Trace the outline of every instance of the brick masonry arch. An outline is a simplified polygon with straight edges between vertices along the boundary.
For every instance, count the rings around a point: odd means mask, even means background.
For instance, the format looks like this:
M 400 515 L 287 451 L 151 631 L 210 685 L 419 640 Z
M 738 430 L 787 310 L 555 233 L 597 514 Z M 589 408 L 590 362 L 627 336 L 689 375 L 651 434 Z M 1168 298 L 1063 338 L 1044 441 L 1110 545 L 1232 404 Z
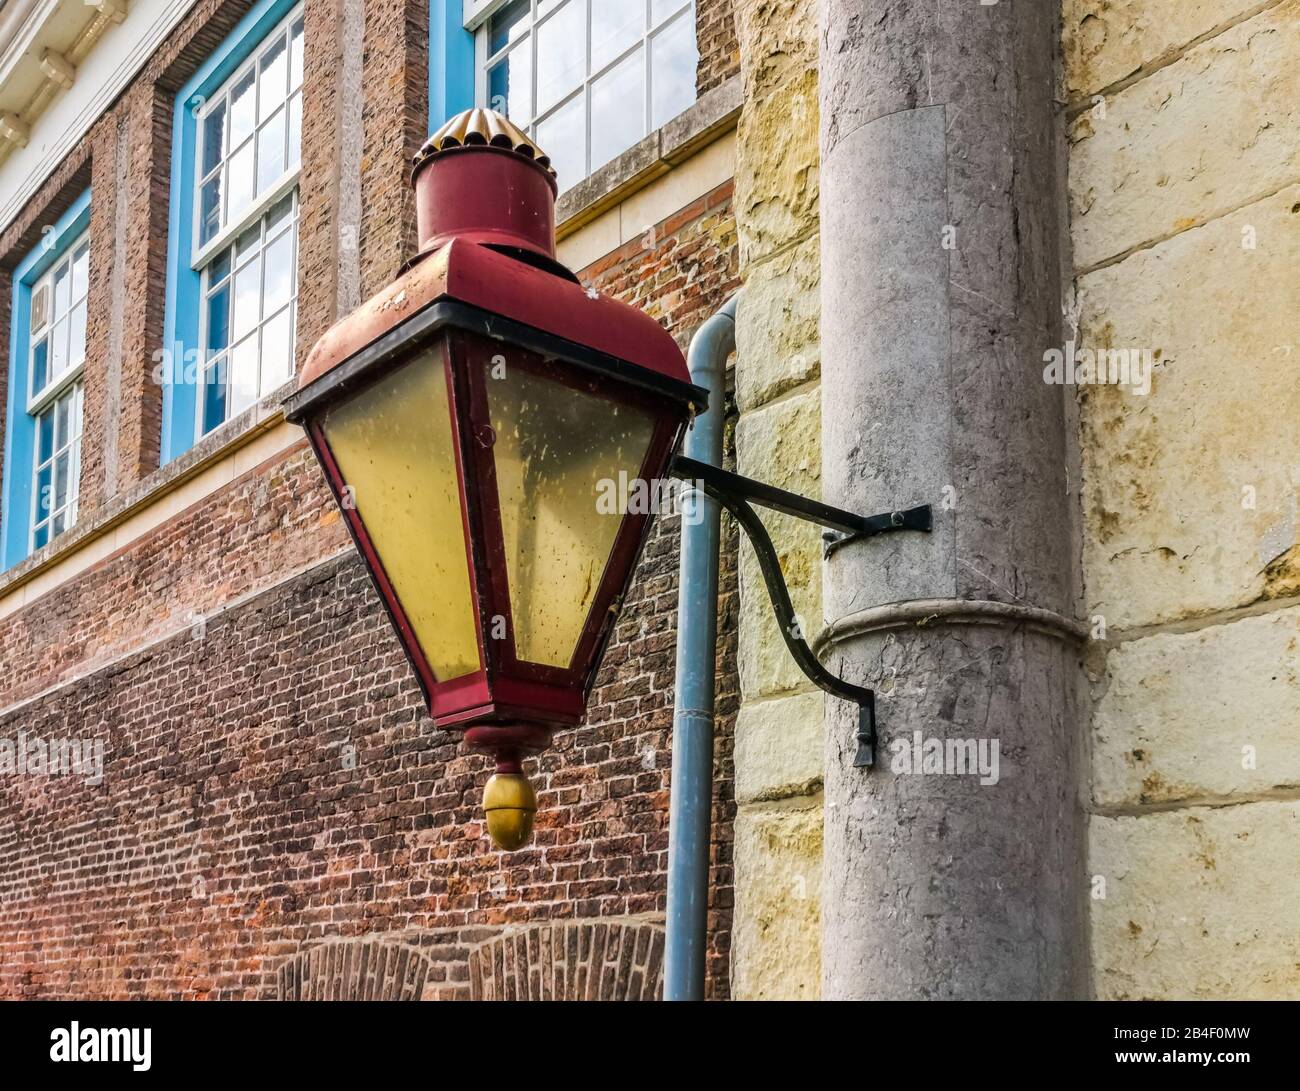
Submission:
M 410 945 L 381 938 L 364 937 L 355 939 L 330 940 L 298 952 L 280 966 L 277 975 L 277 998 L 281 1000 L 420 1000 L 430 973 L 430 959 Z
M 661 996 L 665 931 L 660 921 L 644 919 L 596 920 L 535 924 L 510 928 L 473 948 L 469 956 L 470 999 L 479 1000 L 657 1000 Z

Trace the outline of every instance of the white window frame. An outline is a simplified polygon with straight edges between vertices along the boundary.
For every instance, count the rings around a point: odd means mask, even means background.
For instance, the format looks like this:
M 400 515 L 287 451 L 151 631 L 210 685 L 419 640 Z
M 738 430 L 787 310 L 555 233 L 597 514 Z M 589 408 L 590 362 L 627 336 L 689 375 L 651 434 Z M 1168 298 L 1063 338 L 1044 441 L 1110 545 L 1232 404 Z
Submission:
M 202 168 L 207 119 L 218 107 L 227 106 L 227 123 L 223 128 L 223 144 L 228 144 L 230 129 L 228 103 L 230 92 L 258 63 L 279 36 L 284 35 L 294 22 L 303 16 L 305 5 L 299 4 L 265 36 L 252 53 L 202 106 L 197 115 L 192 203 L 192 238 L 194 242 L 192 269 L 199 271 L 291 189 L 297 186 L 301 169 L 300 161 L 289 167 L 260 195 L 256 197 L 236 219 L 228 220 L 210 241 L 200 244 L 202 212 L 201 189 L 204 179 Z M 222 167 L 228 160 L 228 148 L 223 148 Z M 286 111 L 293 90 L 283 100 Z M 256 148 L 256 128 L 252 139 Z M 223 193 L 223 203 L 229 195 Z
M 48 378 L 42 389 L 31 391 L 30 386 L 37 342 L 44 341 L 49 334 L 49 327 L 54 324 L 54 285 L 58 271 L 66 266 L 71 279 L 74 258 L 83 245 L 89 248 L 89 232 L 87 231 L 66 248 L 44 273 L 31 285 L 27 300 L 28 312 L 27 350 L 28 372 L 27 413 L 35 414 L 67 385 L 82 374 L 85 359 L 84 346 L 81 360 L 72 363 L 60 375 Z M 43 287 L 47 291 L 50 302 L 50 321 L 43 327 L 41 337 L 37 338 L 31 326 L 32 308 L 37 295 Z M 88 299 L 89 281 L 88 275 L 85 293 L 72 300 L 67 313 L 71 313 L 78 303 Z M 52 366 L 53 354 L 47 355 L 47 368 Z
M 36 435 L 33 447 L 32 495 L 32 511 L 28 547 L 32 552 L 47 545 L 76 524 L 79 510 L 79 482 L 81 467 L 81 448 L 83 432 L 84 386 L 81 375 L 81 369 L 77 367 L 75 377 L 66 383 L 60 383 L 33 414 L 36 422 Z M 53 413 L 55 417 L 52 427 L 57 430 L 49 459 L 42 461 L 40 455 L 40 419 L 47 413 Z M 65 502 L 61 508 L 54 505 L 57 483 L 56 468 L 60 456 L 66 452 L 68 456 L 68 481 Z M 58 446 L 57 433 L 58 404 L 65 398 L 71 398 L 67 440 L 63 446 Z M 50 509 L 42 516 L 40 474 L 47 465 L 50 469 Z M 35 540 L 42 525 L 48 527 L 45 542 L 38 546 Z M 54 531 L 54 521 L 60 514 L 65 515 L 62 530 Z
M 51 265 L 31 286 L 26 299 L 28 311 L 27 336 L 28 386 L 25 410 L 35 423 L 31 470 L 32 494 L 28 541 L 29 551 L 36 551 L 76 524 L 78 514 L 84 393 L 83 377 L 85 360 L 84 334 L 82 356 L 58 375 L 48 378 L 41 390 L 30 390 L 37 344 L 47 340 L 55 323 L 54 285 L 59 271 L 66 268 L 69 281 L 70 303 L 66 314 L 71 314 L 80 302 L 86 305 L 88 328 L 89 262 L 89 234 L 87 230 L 65 249 Z M 58 403 L 69 396 L 72 400 L 69 415 L 68 435 L 63 446 L 57 446 L 57 434 L 48 460 L 42 460 L 40 448 L 40 419 L 48 412 L 54 412 L 56 429 Z M 54 508 L 55 469 L 59 456 L 68 452 L 69 476 L 65 504 L 60 508 Z M 82 295 L 72 297 L 72 271 L 76 256 L 83 246 L 87 248 L 87 276 Z M 34 302 L 40 290 L 46 290 L 50 316 L 38 338 L 31 322 Z M 45 466 L 50 467 L 51 508 L 42 514 L 40 475 Z M 50 527 L 44 544 L 40 548 L 35 543 L 41 525 Z M 61 532 L 53 532 L 54 518 L 61 513 L 66 517 Z M 47 368 L 53 365 L 53 353 L 47 353 Z
M 226 366 L 227 420 L 231 419 L 229 404 L 232 377 L 231 360 L 236 344 L 234 336 L 234 279 L 239 270 L 247 264 L 246 256 L 235 253 L 235 240 L 231 240 L 229 269 L 215 285 L 211 280 L 211 261 L 202 271 L 199 296 L 199 341 L 201 356 L 196 392 L 195 430 L 197 440 L 215 430 L 221 424 L 205 429 L 207 375 L 212 366 Z M 293 347 L 296 336 L 298 272 L 298 251 L 294 244 L 289 274 L 290 288 L 288 299 L 269 316 L 261 312 L 256 326 L 239 341 L 254 336 L 259 337 L 258 374 L 258 398 L 270 392 L 262 389 L 263 362 L 260 339 L 268 322 L 287 309 L 290 314 L 290 373 L 285 380 L 292 376 Z M 229 285 L 226 346 L 210 355 L 208 347 L 210 297 L 220 291 L 223 285 Z M 265 288 L 267 232 L 263 222 L 275 204 L 263 210 L 261 218 L 255 223 L 248 224 L 246 230 L 259 226 L 259 238 L 256 252 L 259 265 L 259 299 L 265 308 Z M 291 187 L 284 196 L 291 195 L 292 205 L 286 226 L 277 225 L 275 239 L 287 232 L 293 235 L 296 243 L 300 216 L 300 203 L 295 189 Z M 210 360 L 225 356 L 224 362 L 215 365 L 210 364 Z
M 533 115 L 522 128 L 535 139 L 538 126 L 567 105 L 578 95 L 584 95 L 585 156 L 582 176 L 564 183 L 569 189 L 605 164 L 591 165 L 591 86 L 640 49 L 645 51 L 645 88 L 642 138 L 653 132 L 653 66 L 650 59 L 650 42 L 680 18 L 695 20 L 695 0 L 681 0 L 677 7 L 656 26 L 650 27 L 653 0 L 645 0 L 647 29 L 642 36 L 596 71 L 591 70 L 592 53 L 591 6 L 601 0 L 575 0 L 585 5 L 586 27 L 585 77 L 580 83 L 540 113 L 536 110 L 538 67 L 536 56 L 537 31 L 559 13 L 559 7 L 538 18 L 539 0 L 529 0 L 528 31 L 532 53 L 531 71 Z M 509 51 L 515 43 L 511 43 L 494 54 L 489 55 L 490 18 L 508 5 L 509 0 L 501 0 L 497 3 L 479 4 L 473 14 L 475 41 L 475 101 L 482 106 L 489 106 L 488 70 Z M 467 26 L 470 8 L 467 2 L 466 8 Z
M 195 438 L 196 442 L 221 425 L 205 429 L 206 385 L 209 358 L 225 356 L 227 412 L 222 423 L 232 418 L 230 403 L 232 371 L 234 307 L 233 279 L 230 285 L 227 345 L 209 356 L 209 299 L 220 286 L 211 284 L 211 265 L 226 250 L 230 250 L 229 280 L 240 262 L 234 248 L 238 237 L 259 224 L 283 198 L 292 195 L 289 230 L 294 236 L 290 274 L 290 292 L 287 305 L 290 315 L 290 378 L 293 373 L 297 315 L 299 202 L 297 191 L 301 170 L 301 122 L 299 129 L 300 146 L 295 156 L 290 148 L 291 164 L 235 218 L 231 219 L 207 242 L 201 244 L 203 164 L 207 117 L 218 108 L 226 108 L 222 155 L 217 171 L 223 171 L 229 160 L 229 135 L 231 130 L 230 93 L 255 68 L 281 37 L 286 40 L 286 64 L 292 68 L 292 25 L 302 19 L 305 39 L 305 4 L 298 4 L 264 36 L 253 51 L 203 104 L 196 117 L 195 159 L 191 198 L 193 252 L 190 266 L 200 274 L 199 303 L 199 373 L 196 387 Z M 269 392 L 262 389 L 263 364 L 260 339 L 267 320 L 263 314 L 251 336 L 259 337 L 258 376 L 258 398 Z M 287 111 L 294 94 L 302 96 L 305 83 L 305 70 L 300 84 L 289 87 L 280 109 Z M 258 251 L 260 262 L 265 250 L 266 232 L 262 227 Z M 252 135 L 254 156 L 253 171 L 256 178 L 257 124 Z M 265 291 L 265 262 L 261 262 L 261 293 Z M 223 191 L 222 202 L 230 195 Z

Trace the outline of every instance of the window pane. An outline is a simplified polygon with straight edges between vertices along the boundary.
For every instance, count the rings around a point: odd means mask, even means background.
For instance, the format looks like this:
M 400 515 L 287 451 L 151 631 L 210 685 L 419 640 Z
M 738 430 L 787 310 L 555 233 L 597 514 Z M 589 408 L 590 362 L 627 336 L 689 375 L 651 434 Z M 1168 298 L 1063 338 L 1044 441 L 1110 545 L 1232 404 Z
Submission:
M 284 102 L 287 92 L 288 66 L 288 56 L 286 38 L 282 33 L 258 61 L 261 74 L 259 82 L 259 119 L 265 119 Z
M 652 0 L 651 11 L 652 26 L 656 26 L 672 14 L 681 9 L 684 0 Z
M 515 366 L 505 381 L 488 380 L 488 401 L 496 440 L 493 451 L 516 650 L 521 660 L 568 667 L 594 603 L 622 519 L 601 513 L 592 498 L 599 493 L 600 480 L 625 474 L 634 479 L 642 466 L 653 434 L 654 420 L 648 410 L 612 403 L 606 398 L 556 382 Z
M 295 168 L 300 165 L 301 157 L 300 149 L 301 139 L 302 93 L 296 93 L 290 101 L 289 112 L 289 125 L 288 144 L 289 168 Z
M 56 450 L 65 447 L 69 441 L 70 435 L 69 425 L 70 421 L 70 403 L 68 398 L 64 396 L 58 400 L 54 408 L 55 422 L 55 444 Z
M 260 320 L 261 286 L 260 280 L 261 262 L 255 258 L 235 274 L 235 289 L 233 335 L 236 340 L 242 338 L 255 329 Z M 232 379 L 232 384 L 238 382 L 238 375 Z
M 83 362 L 85 357 L 87 310 L 87 302 L 83 299 L 74 308 L 70 317 L 70 332 L 69 365 L 74 366 Z
M 238 218 L 239 214 L 251 204 L 254 196 L 254 184 L 253 141 L 250 140 L 232 156 L 228 166 L 228 183 L 229 191 L 226 222 Z
M 231 250 L 228 248 L 219 254 L 208 266 L 209 280 L 208 285 L 209 289 L 218 284 L 227 276 L 230 270 Z
M 48 524 L 42 524 L 36 531 L 34 538 L 34 548 L 39 549 L 43 547 L 48 543 L 49 535 L 49 529 Z
M 265 274 L 263 313 L 269 314 L 277 310 L 288 302 L 292 289 L 292 273 L 294 232 L 285 232 L 268 246 L 264 256 Z
M 441 354 L 426 353 L 326 411 L 324 426 L 327 441 L 345 479 L 355 488 L 357 510 L 420 645 L 437 679 L 457 678 L 480 668 L 475 616 L 464 537 L 448 391 Z
M 38 463 L 45 463 L 52 457 L 54 449 L 54 415 L 52 409 L 41 414 L 38 423 Z
M 65 317 L 55 324 L 51 340 L 50 380 L 62 374 L 68 368 L 68 319 Z
M 592 4 L 591 19 L 591 67 L 593 72 L 598 71 L 628 49 L 643 36 L 645 28 L 645 0 L 599 0 Z M 593 145 L 596 134 L 593 128 Z
M 489 107 L 504 114 L 518 124 L 526 124 L 532 117 L 532 82 L 531 43 L 526 42 L 514 49 L 489 71 Z
M 516 0 L 491 18 L 489 36 L 489 55 L 494 55 L 512 41 L 518 40 L 528 29 L 529 0 Z
M 32 372 L 30 390 L 32 394 L 39 392 L 49 380 L 48 365 L 48 334 L 32 348 Z
M 586 173 L 585 160 L 585 96 L 580 94 L 537 126 L 537 142 L 550 158 L 558 177 L 558 186 L 561 191 L 582 179 Z
M 260 394 L 266 394 L 288 380 L 292 372 L 292 307 L 287 307 L 265 324 L 262 334 Z
M 202 428 L 204 435 L 225 420 L 226 389 L 225 378 L 227 358 L 223 357 L 206 372 L 203 399 L 203 421 Z
M 50 291 L 47 283 L 42 283 L 34 291 L 31 298 L 31 314 L 30 329 L 33 334 L 39 333 L 49 320 L 49 313 Z
M 301 86 L 303 79 L 304 54 L 303 49 L 303 19 L 299 18 L 293 25 L 291 29 L 291 42 L 290 85 L 291 89 Z
M 586 65 L 586 34 L 585 5 L 578 0 L 572 0 L 537 29 L 537 80 L 536 111 L 543 112 L 580 84 L 584 78 Z
M 221 227 L 221 211 L 220 207 L 221 193 L 221 176 L 219 174 L 202 186 L 200 197 L 200 246 L 215 237 Z
M 257 397 L 258 371 L 258 336 L 254 334 L 235 347 L 232 354 L 229 372 L 229 416 L 234 417 L 253 403 Z
M 207 320 L 207 349 L 210 354 L 220 352 L 227 346 L 229 339 L 229 312 L 230 290 L 228 283 L 209 297 Z
M 55 471 L 53 505 L 56 511 L 66 506 L 68 495 L 69 469 L 69 455 L 65 453 L 58 456 L 55 461 Z
M 205 118 L 203 128 L 203 150 L 200 173 L 202 177 L 207 177 L 220 162 L 224 152 L 223 142 L 226 117 L 226 105 L 223 100 Z
M 237 257 L 237 265 L 242 266 L 248 259 L 259 251 L 261 240 L 261 222 L 256 222 L 239 234 L 236 240 L 235 249 Z
M 39 471 L 36 481 L 36 503 L 37 519 L 42 520 L 48 519 L 53 505 L 52 477 L 53 473 L 53 465 L 47 465 Z M 52 431 L 53 414 L 52 411 L 45 415 L 50 419 Z
M 85 296 L 88 289 L 88 263 L 89 249 L 88 244 L 84 244 L 73 254 L 72 275 L 72 299 L 75 301 Z
M 286 165 L 285 158 L 286 112 L 282 109 L 270 119 L 258 133 L 257 172 L 257 193 L 263 193 L 284 173 Z
M 54 280 L 54 316 L 57 318 L 66 314 L 69 308 L 71 298 L 70 289 L 70 263 L 65 262 L 60 264 L 55 273 Z
M 292 192 L 277 202 L 266 214 L 266 236 L 271 238 L 293 210 L 294 193 Z
M 689 12 L 676 20 L 651 40 L 652 58 L 652 128 L 658 128 L 692 104 L 696 97 L 696 68 L 698 60 L 693 21 Z
M 238 82 L 231 91 L 230 122 L 230 147 L 236 147 L 251 134 L 256 124 L 255 71 L 251 68 Z
M 643 50 L 639 49 L 591 85 L 591 167 L 593 171 L 616 156 L 644 136 L 644 105 L 645 83 Z

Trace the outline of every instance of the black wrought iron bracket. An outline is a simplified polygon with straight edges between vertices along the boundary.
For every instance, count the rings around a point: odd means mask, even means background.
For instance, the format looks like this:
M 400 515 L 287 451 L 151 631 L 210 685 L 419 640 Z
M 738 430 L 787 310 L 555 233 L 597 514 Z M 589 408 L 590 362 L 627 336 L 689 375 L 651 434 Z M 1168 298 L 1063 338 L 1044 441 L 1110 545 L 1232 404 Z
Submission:
M 815 685 L 836 697 L 856 703 L 859 709 L 855 767 L 871 767 L 875 762 L 876 734 L 874 691 L 834 676 L 821 664 L 802 634 L 772 540 L 752 504 L 818 524 L 828 529 L 823 537 L 825 556 L 848 543 L 899 530 L 931 531 L 933 514 L 929 505 L 863 517 L 681 455 L 675 459 L 671 472 L 679 480 L 702 484 L 705 493 L 723 506 L 743 528 L 755 550 L 783 640 L 798 666 Z

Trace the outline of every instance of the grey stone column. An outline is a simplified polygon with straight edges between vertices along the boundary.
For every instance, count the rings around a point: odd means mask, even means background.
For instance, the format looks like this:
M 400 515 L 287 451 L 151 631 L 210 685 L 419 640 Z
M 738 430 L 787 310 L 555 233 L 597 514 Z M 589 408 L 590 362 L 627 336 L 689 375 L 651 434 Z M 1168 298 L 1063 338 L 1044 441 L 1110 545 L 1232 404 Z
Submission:
M 903 3 L 821 0 L 822 382 L 824 499 L 865 514 L 928 501 L 935 506 L 936 530 L 847 546 L 826 563 L 823 659 L 846 676 L 876 686 L 881 743 L 875 771 L 854 769 L 854 710 L 827 701 L 823 918 L 824 997 L 1061 998 L 1087 994 L 1083 831 L 1079 787 L 1081 644 L 1075 610 L 1077 561 L 1063 389 L 1043 382 L 1043 352 L 1062 343 L 1063 149 L 1054 98 L 1057 45 L 1056 5 L 1022 0 Z M 999 780 L 986 785 L 975 775 L 919 775 L 893 770 L 895 740 L 910 746 L 916 731 L 924 738 L 989 740 L 999 745 Z

